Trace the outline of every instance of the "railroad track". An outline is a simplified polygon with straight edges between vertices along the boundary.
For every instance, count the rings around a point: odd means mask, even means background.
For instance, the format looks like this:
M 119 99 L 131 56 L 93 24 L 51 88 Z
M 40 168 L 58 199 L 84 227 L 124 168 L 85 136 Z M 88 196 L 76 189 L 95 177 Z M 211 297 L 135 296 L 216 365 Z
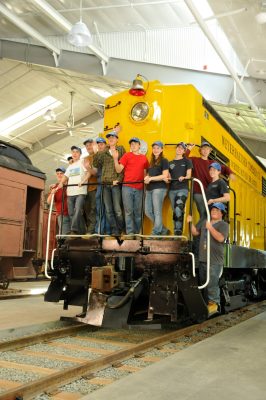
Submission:
M 266 309 L 265 301 L 241 309 L 237 311 L 211 319 L 200 324 L 169 332 L 153 331 L 130 331 L 99 329 L 94 329 L 85 325 L 79 325 L 60 329 L 52 332 L 25 337 L 0 344 L 0 400 L 31 399 L 42 393 L 48 393 L 51 400 L 54 395 L 65 391 L 64 386 L 74 381 L 83 379 L 82 387 L 86 386 L 85 381 L 93 389 L 112 382 L 113 378 L 103 377 L 102 370 L 112 369 L 117 371 L 117 375 L 136 371 L 161 359 L 238 323 L 250 318 Z M 12 374 L 12 379 L 2 379 L 1 374 L 4 370 Z M 16 375 L 16 371 L 23 371 L 23 379 Z M 79 392 L 78 385 L 76 391 Z

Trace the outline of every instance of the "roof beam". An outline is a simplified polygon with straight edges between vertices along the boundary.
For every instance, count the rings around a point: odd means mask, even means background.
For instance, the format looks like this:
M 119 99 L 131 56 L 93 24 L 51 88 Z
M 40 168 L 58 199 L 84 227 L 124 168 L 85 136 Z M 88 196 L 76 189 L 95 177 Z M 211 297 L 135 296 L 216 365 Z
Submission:
M 238 77 L 237 73 L 235 71 L 233 66 L 226 57 L 223 52 L 217 41 L 209 29 L 207 25 L 201 16 L 198 10 L 194 4 L 192 0 L 183 0 L 199 25 L 203 32 L 206 36 L 219 56 L 234 80 L 252 108 L 256 113 L 258 117 L 266 127 L 266 121 L 263 116 L 260 112 L 258 108 L 253 99 L 246 90 L 242 82 Z
M 47 48 L 52 51 L 53 55 L 59 56 L 60 54 L 60 49 L 59 49 L 51 43 L 37 31 L 21 19 L 15 15 L 7 8 L 2 4 L 0 2 L 0 13 L 2 14 L 20 29 L 26 33 L 31 37 L 37 40 L 41 43 Z

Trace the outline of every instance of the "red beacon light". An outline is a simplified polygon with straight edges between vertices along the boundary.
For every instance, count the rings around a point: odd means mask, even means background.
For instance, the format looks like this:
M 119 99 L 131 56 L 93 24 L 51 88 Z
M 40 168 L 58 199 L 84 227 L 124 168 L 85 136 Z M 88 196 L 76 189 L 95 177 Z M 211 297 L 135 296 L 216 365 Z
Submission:
M 144 96 L 146 93 L 145 89 L 144 89 L 142 80 L 141 79 L 140 75 L 137 75 L 136 79 L 133 82 L 132 86 L 129 91 L 130 94 L 134 96 Z

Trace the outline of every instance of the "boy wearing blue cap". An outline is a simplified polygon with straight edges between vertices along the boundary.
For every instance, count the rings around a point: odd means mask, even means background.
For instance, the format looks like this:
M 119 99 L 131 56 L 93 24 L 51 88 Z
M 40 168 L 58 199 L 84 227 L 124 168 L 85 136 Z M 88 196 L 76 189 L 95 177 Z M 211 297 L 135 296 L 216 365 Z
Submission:
M 108 145 L 104 151 L 96 153 L 93 162 L 93 166 L 92 170 L 97 173 L 98 168 L 102 170 L 102 183 L 104 184 L 103 197 L 107 220 L 110 225 L 112 235 L 117 236 L 121 234 L 124 230 L 124 220 L 122 206 L 121 185 L 116 184 L 122 181 L 123 177 L 123 173 L 117 173 L 114 163 L 113 154 L 117 149 L 120 159 L 125 152 L 124 146 L 117 146 L 118 138 L 118 134 L 119 126 L 106 135 Z
M 87 186 L 82 186 L 82 184 L 87 182 L 88 178 L 88 172 L 84 164 L 84 160 L 81 159 L 81 150 L 78 146 L 74 145 L 71 148 L 71 154 L 73 159 L 73 163 L 69 165 L 58 187 L 59 189 L 63 187 L 63 183 L 64 184 L 68 183 L 67 191 L 67 198 L 69 217 L 70 215 L 71 228 L 70 230 L 71 234 L 84 234 L 86 230 L 84 216 L 84 208 L 85 200 L 87 192 Z
M 192 223 L 191 230 L 193 236 L 200 236 L 199 257 L 199 271 L 200 283 L 203 284 L 206 282 L 207 266 L 207 229 L 210 233 L 210 279 L 207 288 L 207 299 L 209 316 L 213 315 L 219 312 L 220 304 L 220 298 L 219 279 L 222 273 L 224 262 L 224 243 L 228 236 L 229 230 L 229 224 L 222 220 L 225 213 L 225 205 L 220 202 L 212 203 L 210 214 L 211 218 L 210 222 L 207 221 L 202 225 L 198 223 L 195 227 Z M 192 216 L 189 215 L 187 219 L 188 223 L 192 222 Z
M 125 214 L 126 232 L 128 234 L 139 234 L 141 227 L 141 217 L 143 189 L 143 183 L 144 177 L 149 166 L 149 164 L 146 156 L 140 153 L 140 147 L 141 143 L 139 138 L 133 137 L 129 140 L 130 148 L 130 152 L 125 153 L 118 162 L 118 151 L 114 152 L 113 155 L 116 171 L 120 172 L 124 171 L 124 177 L 123 182 L 130 182 L 128 183 L 124 183 L 122 189 L 122 197 Z
M 103 200 L 103 187 L 100 185 L 101 181 L 102 173 L 102 169 L 98 167 L 97 172 L 97 180 L 98 184 L 96 192 L 96 218 L 95 233 L 100 234 L 106 234 L 110 235 L 111 233 L 110 226 L 108 222 L 106 217 L 105 208 Z M 107 146 L 105 138 L 99 137 L 96 140 L 97 147 L 98 151 L 98 153 L 100 153 L 106 150 L 106 146 Z

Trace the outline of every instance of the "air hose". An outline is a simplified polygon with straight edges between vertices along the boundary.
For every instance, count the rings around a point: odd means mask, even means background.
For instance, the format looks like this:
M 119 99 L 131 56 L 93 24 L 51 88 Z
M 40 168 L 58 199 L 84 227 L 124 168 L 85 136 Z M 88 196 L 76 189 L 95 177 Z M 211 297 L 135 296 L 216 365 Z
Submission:
M 112 305 L 108 304 L 108 302 L 106 303 L 106 307 L 110 309 L 117 309 L 121 307 L 125 304 L 126 304 L 128 300 L 132 297 L 135 291 L 135 290 L 145 277 L 144 274 L 135 282 L 135 284 L 134 285 L 130 287 L 130 288 L 124 297 L 116 304 Z

